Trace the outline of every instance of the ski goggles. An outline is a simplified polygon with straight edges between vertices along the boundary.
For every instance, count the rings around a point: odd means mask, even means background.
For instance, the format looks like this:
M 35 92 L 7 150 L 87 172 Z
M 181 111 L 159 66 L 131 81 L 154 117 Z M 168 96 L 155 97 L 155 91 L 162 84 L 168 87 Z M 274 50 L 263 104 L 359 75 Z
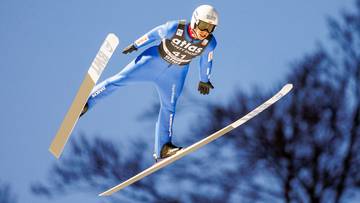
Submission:
M 207 31 L 208 33 L 212 33 L 214 30 L 216 26 L 216 25 L 211 24 L 200 20 L 198 20 L 198 23 L 196 25 L 199 30 L 203 31 Z

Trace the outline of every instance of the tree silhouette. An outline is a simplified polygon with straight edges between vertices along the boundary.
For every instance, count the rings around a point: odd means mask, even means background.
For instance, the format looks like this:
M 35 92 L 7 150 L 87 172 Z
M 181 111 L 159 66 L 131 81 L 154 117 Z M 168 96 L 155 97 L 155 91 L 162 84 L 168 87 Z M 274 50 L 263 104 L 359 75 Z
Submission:
M 292 72 L 285 78 L 283 83 L 292 82 L 295 88 L 286 98 L 244 125 L 195 153 L 180 160 L 157 174 L 146 178 L 117 194 L 108 201 L 137 202 L 290 202 L 332 203 L 347 202 L 354 193 L 359 193 L 360 181 L 360 174 L 357 170 L 360 166 L 360 4 L 360 0 L 356 0 L 355 10 L 343 12 L 340 20 L 329 19 L 332 47 L 328 51 L 322 46 L 294 63 L 291 68 Z M 149 147 L 149 143 L 135 142 L 125 144 L 138 149 L 132 156 L 127 156 L 125 150 L 116 147 L 112 142 L 99 138 L 91 141 L 81 136 L 71 143 L 72 151 L 52 168 L 51 175 L 47 183 L 37 183 L 32 186 L 33 192 L 51 197 L 73 191 L 91 191 L 97 193 L 130 177 L 151 164 L 143 149 Z M 279 88 L 269 91 L 254 89 L 250 94 L 239 90 L 226 105 L 211 103 L 207 105 L 205 114 L 196 119 L 202 121 L 201 126 L 189 124 L 191 133 L 183 143 L 188 145 L 222 128 L 248 112 L 268 98 Z
M 10 185 L 2 183 L 1 185 L 0 183 L 0 202 L 3 203 L 16 203 L 17 201 L 16 197 L 12 192 L 10 186 Z
M 87 139 L 85 135 L 81 134 L 75 138 L 72 142 L 69 156 L 64 156 L 59 162 L 55 164 L 51 170 L 48 184 L 36 183 L 32 184 L 32 191 L 36 194 L 46 196 L 50 198 L 62 194 L 70 193 L 74 191 L 82 191 L 87 192 L 91 191 L 95 196 L 104 190 L 116 185 L 140 171 L 148 164 L 144 155 L 145 149 L 149 146 L 140 140 L 129 144 L 136 149 L 141 149 L 133 152 L 130 157 L 111 142 L 100 138 L 96 138 L 92 140 Z M 120 197 L 111 198 L 109 201 L 118 202 L 118 200 L 136 202 L 148 202 L 156 200 L 161 200 L 165 202 L 177 202 L 166 195 L 159 194 L 160 192 L 154 186 L 155 184 L 153 179 L 149 178 L 136 184 L 128 190 L 124 190 Z
M 250 201 L 265 202 L 272 202 L 271 198 L 286 202 L 347 202 L 353 193 L 359 190 L 359 169 L 360 99 L 360 37 L 360 1 L 356 1 L 356 13 L 343 12 L 341 23 L 331 18 L 329 21 L 330 29 L 335 48 L 335 52 L 326 52 L 323 48 L 319 48 L 314 52 L 293 65 L 293 73 L 289 75 L 286 81 L 292 82 L 295 88 L 287 101 L 275 106 L 249 122 L 246 126 L 231 133 L 225 137 L 229 142 L 236 144 L 238 162 L 243 162 L 245 167 L 244 171 L 251 172 L 253 178 L 248 178 L 248 187 L 242 194 L 249 194 Z M 216 125 L 208 131 L 214 131 L 238 115 L 250 110 L 249 106 L 254 106 L 253 102 L 264 96 L 256 92 L 251 97 L 240 92 L 226 107 L 215 105 L 211 106 L 207 115 L 208 123 Z M 233 179 L 240 178 L 244 180 L 242 176 L 234 176 Z M 259 185 L 259 178 L 263 180 Z M 203 127 L 211 126 L 207 124 Z

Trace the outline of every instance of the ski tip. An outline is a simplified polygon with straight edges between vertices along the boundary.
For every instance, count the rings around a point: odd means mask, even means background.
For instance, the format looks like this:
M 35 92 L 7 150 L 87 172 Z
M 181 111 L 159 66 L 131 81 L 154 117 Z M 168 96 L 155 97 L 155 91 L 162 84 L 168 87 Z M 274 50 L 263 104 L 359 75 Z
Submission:
M 119 38 L 115 35 L 117 34 L 111 33 L 110 32 L 107 36 L 107 40 L 108 40 L 114 43 L 115 44 L 119 44 Z
M 289 83 L 285 85 L 282 89 L 283 92 L 288 92 L 293 88 L 293 84 Z
M 105 193 L 107 192 L 104 192 L 98 195 L 100 197 L 105 196 L 109 196 Z

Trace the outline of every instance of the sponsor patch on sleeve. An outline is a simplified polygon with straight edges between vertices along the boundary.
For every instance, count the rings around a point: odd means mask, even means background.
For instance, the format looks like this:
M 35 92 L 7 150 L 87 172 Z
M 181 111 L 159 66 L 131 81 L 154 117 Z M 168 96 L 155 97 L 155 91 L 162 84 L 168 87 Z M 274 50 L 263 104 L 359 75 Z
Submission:
M 206 46 L 207 45 L 209 41 L 206 39 L 204 39 L 201 44 L 204 46 Z
M 208 58 L 208 62 L 212 61 L 213 59 L 213 51 L 211 51 L 210 53 L 209 51 Z
M 182 36 L 184 31 L 182 29 L 178 29 L 176 33 L 177 36 Z
M 150 39 L 147 37 L 149 36 L 145 35 L 135 41 L 135 43 L 137 46 L 141 46 L 142 45 Z

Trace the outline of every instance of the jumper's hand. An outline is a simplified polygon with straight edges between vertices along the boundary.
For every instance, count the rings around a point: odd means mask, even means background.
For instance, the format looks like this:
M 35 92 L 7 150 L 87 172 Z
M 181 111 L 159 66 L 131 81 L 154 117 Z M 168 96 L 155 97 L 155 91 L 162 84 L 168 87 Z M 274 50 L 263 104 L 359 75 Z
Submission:
M 137 50 L 137 49 L 134 44 L 132 44 L 130 45 L 124 49 L 123 48 L 123 52 L 121 53 L 126 54 L 127 54 Z
M 200 93 L 201 94 L 205 95 L 209 94 L 211 88 L 212 90 L 214 87 L 209 80 L 207 83 L 200 81 L 198 86 L 198 90 Z

